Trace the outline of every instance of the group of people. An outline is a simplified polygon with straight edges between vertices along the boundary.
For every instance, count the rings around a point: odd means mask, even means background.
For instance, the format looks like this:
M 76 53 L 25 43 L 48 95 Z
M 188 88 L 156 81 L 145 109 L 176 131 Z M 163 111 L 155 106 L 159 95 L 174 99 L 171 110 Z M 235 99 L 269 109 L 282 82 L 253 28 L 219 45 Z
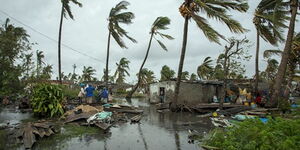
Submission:
M 98 90 L 98 89 L 92 86 L 93 85 L 88 84 L 85 86 L 84 84 L 80 84 L 81 89 L 80 90 L 78 96 L 79 99 L 79 103 L 85 103 L 92 104 L 95 99 L 94 94 L 95 90 Z M 100 90 L 98 95 L 99 97 L 99 102 L 106 103 L 109 101 L 109 93 L 107 89 L 105 88 L 101 89 L 99 89 Z

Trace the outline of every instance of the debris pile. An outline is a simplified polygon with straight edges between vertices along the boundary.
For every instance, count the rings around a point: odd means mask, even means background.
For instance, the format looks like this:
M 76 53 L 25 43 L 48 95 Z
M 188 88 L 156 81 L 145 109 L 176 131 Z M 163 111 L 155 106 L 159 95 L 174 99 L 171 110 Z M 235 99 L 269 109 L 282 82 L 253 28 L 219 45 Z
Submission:
M 15 133 L 14 131 L 13 136 L 19 143 L 23 143 L 25 148 L 26 149 L 30 149 L 39 138 L 48 137 L 58 132 L 59 132 L 59 128 L 56 127 L 54 123 L 46 121 L 37 121 L 39 122 L 32 123 L 30 122 L 23 125 L 19 127 L 19 128 Z
M 81 105 L 65 113 L 63 116 L 65 119 L 64 123 L 76 122 L 80 125 L 86 126 L 90 126 L 90 125 L 98 127 L 104 130 L 106 130 L 110 128 L 114 123 L 121 122 L 127 122 L 129 118 L 125 115 L 128 113 L 133 114 L 138 114 L 130 119 L 132 123 L 140 121 L 142 116 L 139 114 L 143 113 L 143 111 L 135 107 L 126 105 L 110 104 L 105 104 L 102 106 L 97 106 L 95 107 L 87 105 Z

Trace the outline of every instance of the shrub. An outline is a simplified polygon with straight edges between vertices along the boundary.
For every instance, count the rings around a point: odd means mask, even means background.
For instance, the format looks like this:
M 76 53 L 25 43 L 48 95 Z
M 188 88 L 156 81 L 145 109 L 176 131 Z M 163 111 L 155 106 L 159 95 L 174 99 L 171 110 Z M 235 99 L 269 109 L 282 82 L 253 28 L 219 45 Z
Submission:
M 263 123 L 257 119 L 250 119 L 243 122 L 239 123 L 235 126 L 224 130 L 222 129 L 216 129 L 211 132 L 203 141 L 202 145 L 215 148 L 227 150 L 250 150 L 254 149 L 269 150 L 278 149 L 276 150 L 296 149 L 300 149 L 300 120 L 288 120 L 280 118 L 270 119 L 267 123 Z
M 48 117 L 59 116 L 63 114 L 64 112 L 62 107 L 62 103 L 64 99 L 64 95 L 61 87 L 57 85 L 45 84 L 39 84 L 35 86 L 33 90 L 33 94 L 31 99 L 31 103 L 34 114 L 38 115 L 39 116 L 44 116 Z

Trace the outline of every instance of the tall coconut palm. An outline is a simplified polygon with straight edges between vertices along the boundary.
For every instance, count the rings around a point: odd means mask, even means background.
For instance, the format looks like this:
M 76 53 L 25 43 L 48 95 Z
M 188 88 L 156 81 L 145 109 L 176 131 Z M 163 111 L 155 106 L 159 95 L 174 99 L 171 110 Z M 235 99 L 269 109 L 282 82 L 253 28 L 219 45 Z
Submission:
M 285 8 L 286 3 L 282 0 L 261 0 L 261 1 L 257 7 L 254 14 L 253 22 L 256 28 L 256 35 L 257 40 L 256 47 L 255 70 L 255 90 L 256 94 L 258 91 L 259 69 L 259 55 L 260 37 L 261 37 L 266 41 L 273 45 L 276 45 L 284 40 L 282 36 L 283 28 L 287 27 L 284 23 L 288 17 L 287 16 L 287 12 Z
M 37 75 L 36 73 L 37 78 L 39 78 L 42 70 L 40 69 L 42 69 L 42 65 L 45 64 L 43 60 L 45 56 L 44 57 L 43 51 L 36 50 L 38 51 L 36 51 L 37 65 L 36 71 Z
M 281 86 L 283 82 L 285 75 L 288 62 L 292 46 L 293 42 L 294 33 L 295 27 L 296 18 L 299 4 L 300 3 L 299 0 L 290 0 L 289 2 L 290 6 L 290 10 L 291 14 L 286 41 L 282 56 L 275 82 L 273 89 L 274 89 L 274 94 L 273 92 L 272 97 L 270 103 L 266 106 L 274 106 L 277 104 L 280 92 Z
M 287 86 L 286 91 L 284 96 L 287 97 L 289 92 L 289 88 L 293 79 L 294 78 L 297 71 L 297 67 L 299 67 L 300 65 L 300 33 L 298 33 L 294 36 L 293 40 L 291 52 L 288 59 L 286 74 L 287 74 Z M 283 51 L 279 50 L 267 50 L 265 51 L 264 52 L 264 57 L 267 58 L 268 58 L 273 55 L 282 55 Z M 275 73 L 278 71 L 274 72 Z
M 236 10 L 240 12 L 246 12 L 248 9 L 248 4 L 246 0 L 229 0 L 225 1 L 221 0 L 185 0 L 183 4 L 180 6 L 179 10 L 181 14 L 185 19 L 184 28 L 183 40 L 180 59 L 177 77 L 174 99 L 171 105 L 171 108 L 174 112 L 177 108 L 177 102 L 183 67 L 186 50 L 187 43 L 188 27 L 188 23 L 191 18 L 195 21 L 200 29 L 209 40 L 216 43 L 220 43 L 220 38 L 224 40 L 224 36 L 219 33 L 214 29 L 210 25 L 205 17 L 198 15 L 198 14 L 201 9 L 201 13 L 207 15 L 207 18 L 214 19 L 221 22 L 226 24 L 230 31 L 236 33 L 242 33 L 246 31 L 239 22 L 231 18 L 232 17 L 226 13 L 231 10 Z
M 124 83 L 125 79 L 126 76 L 130 76 L 129 72 L 127 71 L 130 69 L 129 66 L 130 61 L 123 57 L 123 58 L 120 59 L 119 63 L 116 63 L 117 67 L 116 72 L 115 70 L 114 78 L 116 78 L 116 82 L 117 84 L 121 84 Z
M 132 23 L 132 21 L 134 18 L 134 14 L 131 12 L 123 12 L 123 10 L 126 10 L 128 5 L 129 5 L 129 2 L 125 1 L 121 1 L 121 2 L 117 4 L 114 8 L 111 9 L 108 20 L 109 21 L 108 28 L 109 32 L 108 37 L 107 49 L 106 66 L 106 70 L 110 70 L 108 68 L 109 58 L 110 42 L 111 36 L 112 36 L 121 48 L 127 48 L 123 40 L 122 39 L 124 36 L 133 42 L 136 43 L 137 41 L 128 35 L 127 31 L 126 31 L 119 25 L 122 24 L 122 23 L 127 25 Z M 104 72 L 106 73 L 105 77 L 106 88 L 108 88 L 108 71 Z
M 34 62 L 33 64 L 32 59 L 33 53 L 28 53 L 30 54 L 26 54 L 24 58 L 24 65 L 23 63 L 24 69 L 26 73 L 25 77 L 28 78 L 29 78 L 29 71 L 34 68 L 33 67 Z
M 145 57 L 140 68 L 138 75 L 141 75 L 141 72 L 143 68 L 148 57 L 152 42 L 153 37 L 163 49 L 167 51 L 167 49 L 165 45 L 159 40 L 157 39 L 156 35 L 158 35 L 162 37 L 162 38 L 166 38 L 170 40 L 171 40 L 175 39 L 171 36 L 166 34 L 161 33 L 160 31 L 166 30 L 169 28 L 167 27 L 170 23 L 170 19 L 167 17 L 158 17 L 154 22 L 152 25 L 150 32 L 150 38 L 148 46 Z M 137 89 L 140 84 L 141 80 L 141 76 L 138 76 L 138 81 L 134 88 L 130 91 L 126 97 L 127 99 L 131 98 L 133 94 Z
M 92 81 L 94 79 L 93 75 L 95 75 L 96 70 L 89 66 L 90 67 L 86 67 L 84 66 L 82 73 L 82 75 L 81 80 L 84 81 Z
M 68 16 L 72 19 L 74 19 L 74 17 L 71 10 L 70 3 L 70 2 L 76 4 L 74 5 L 79 5 L 77 6 L 82 7 L 82 4 L 76 0 L 61 0 L 62 5 L 61 12 L 59 28 L 58 46 L 58 68 L 59 80 L 60 84 L 62 84 L 61 67 L 61 42 L 62 30 L 63 18 Z
M 167 81 L 173 78 L 174 78 L 175 75 L 175 71 L 170 68 L 169 66 L 165 65 L 164 65 L 161 70 L 160 75 L 161 73 L 161 77 L 160 81 Z
M 213 71 L 212 61 L 214 61 L 210 58 L 212 57 L 206 57 L 203 62 L 199 67 L 198 65 L 197 72 L 197 73 L 200 79 L 205 80 L 209 80 L 211 76 L 211 74 Z

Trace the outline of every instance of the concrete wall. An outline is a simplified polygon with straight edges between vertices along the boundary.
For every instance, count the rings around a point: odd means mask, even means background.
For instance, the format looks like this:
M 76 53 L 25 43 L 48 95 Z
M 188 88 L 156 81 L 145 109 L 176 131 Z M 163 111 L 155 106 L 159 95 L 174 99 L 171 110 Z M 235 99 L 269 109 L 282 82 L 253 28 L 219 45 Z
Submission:
M 159 95 L 159 91 L 160 87 L 166 88 L 165 89 L 165 95 L 164 102 L 171 102 L 171 100 L 173 96 L 173 94 L 175 90 L 175 83 L 177 82 L 173 81 L 163 81 L 165 82 L 160 82 L 151 84 L 149 85 L 150 93 L 150 103 L 159 103 L 160 101 Z
M 213 96 L 216 95 L 219 99 L 222 95 L 223 91 L 223 86 L 214 84 L 191 83 L 187 82 L 182 82 L 180 87 L 180 91 L 178 99 L 178 103 L 183 104 L 189 105 L 193 105 L 201 103 L 208 103 L 212 102 Z M 164 102 L 170 102 L 172 101 L 175 89 L 175 81 L 164 81 L 166 82 L 162 82 L 151 84 L 150 87 L 150 102 L 153 103 L 158 103 L 160 102 L 159 95 L 159 89 L 160 87 L 164 87 L 166 92 L 166 96 L 165 97 Z

